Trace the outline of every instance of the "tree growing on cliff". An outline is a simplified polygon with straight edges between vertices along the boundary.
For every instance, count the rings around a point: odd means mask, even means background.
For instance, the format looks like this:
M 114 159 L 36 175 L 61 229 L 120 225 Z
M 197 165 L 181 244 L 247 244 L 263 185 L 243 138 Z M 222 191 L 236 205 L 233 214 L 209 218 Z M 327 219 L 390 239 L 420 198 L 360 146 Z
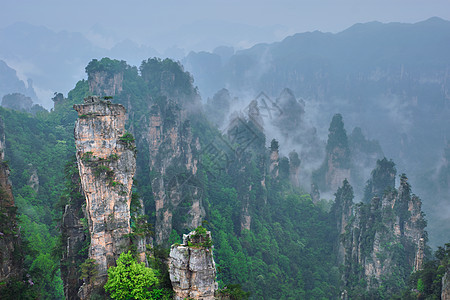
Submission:
M 384 192 L 390 189 L 393 189 L 395 185 L 395 181 L 396 171 L 395 164 L 392 160 L 388 161 L 385 157 L 381 160 L 377 160 L 376 168 L 372 171 L 371 175 L 371 179 L 368 180 L 365 189 L 363 202 L 368 203 L 374 197 L 382 197 Z
M 108 280 L 104 287 L 107 292 L 109 292 L 112 299 L 159 299 L 163 299 L 162 290 L 153 288 L 158 285 L 159 281 L 157 275 L 157 271 L 151 268 L 145 267 L 144 262 L 137 263 L 130 251 L 122 253 L 117 261 L 117 266 L 108 268 Z
M 339 167 L 346 168 L 350 168 L 350 152 L 348 142 L 348 138 L 344 126 L 343 119 L 341 114 L 335 114 L 332 119 L 329 129 L 328 139 L 326 147 L 327 154 L 330 155 L 333 160 Z
M 331 187 L 326 178 L 331 169 L 350 169 L 351 165 L 351 156 L 348 138 L 344 126 L 342 114 L 335 114 L 330 124 L 328 138 L 326 146 L 326 157 L 320 168 L 312 173 L 312 178 L 313 182 L 318 185 L 321 190 L 329 190 Z

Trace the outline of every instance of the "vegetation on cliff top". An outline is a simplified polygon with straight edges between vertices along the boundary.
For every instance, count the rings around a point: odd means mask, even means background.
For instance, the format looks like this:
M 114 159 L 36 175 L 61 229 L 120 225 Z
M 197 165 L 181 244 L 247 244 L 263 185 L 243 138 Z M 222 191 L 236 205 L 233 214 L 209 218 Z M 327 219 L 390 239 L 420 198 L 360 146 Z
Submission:
M 237 156 L 230 157 L 225 169 L 218 167 L 214 155 L 210 153 L 200 153 L 197 179 L 192 181 L 203 193 L 202 203 L 208 223 L 205 227 L 210 230 L 214 239 L 214 254 L 218 269 L 218 280 L 221 287 L 239 284 L 245 289 L 244 296 L 250 291 L 252 299 L 277 299 L 281 297 L 296 299 L 328 299 L 338 297 L 342 274 L 335 262 L 334 246 L 337 238 L 335 226 L 328 212 L 330 204 L 324 201 L 314 204 L 308 194 L 292 186 L 282 171 L 289 167 L 290 159 L 280 158 L 280 178 L 271 178 L 266 172 L 269 150 L 265 145 L 265 137 L 261 137 Z M 34 283 L 33 289 L 42 299 L 60 299 L 62 295 L 62 283 L 58 276 L 59 261 L 51 255 L 51 247 L 60 247 L 56 220 L 61 218 L 61 209 L 54 209 L 61 196 L 68 192 L 64 185 L 64 166 L 74 152 L 73 129 L 76 114 L 72 109 L 73 103 L 80 103 L 89 92 L 88 82 L 82 79 L 53 112 L 39 112 L 34 116 L 0 108 L 0 115 L 4 118 L 6 134 L 6 157 L 10 162 L 12 179 L 24 239 L 29 246 L 25 256 L 25 267 Z M 170 96 L 195 97 L 196 90 L 192 85 L 192 77 L 177 63 L 170 60 L 151 59 L 144 61 L 139 69 L 128 66 L 121 61 L 103 59 L 89 64 L 85 71 L 124 72 L 122 92 L 114 97 L 113 102 L 120 103 L 127 108 L 129 116 L 127 128 L 133 135 L 138 149 L 136 178 L 139 183 L 134 189 L 141 196 L 147 216 L 142 220 L 154 225 L 155 219 L 155 201 L 153 197 L 151 183 L 157 175 L 150 171 L 146 125 L 146 118 L 165 105 L 170 106 Z M 338 163 L 345 168 L 349 165 L 348 142 L 341 116 L 336 115 L 330 126 L 328 151 L 336 147 L 344 149 Z M 203 150 L 217 136 L 224 137 L 200 114 L 191 114 L 190 118 L 194 140 L 198 138 Z M 192 228 L 184 228 L 181 216 L 178 223 L 174 222 L 171 238 L 177 241 L 182 233 L 189 232 Z M 120 268 L 111 270 L 112 277 L 121 277 L 128 272 L 125 267 L 133 265 L 132 259 L 124 258 L 125 262 Z M 29 180 L 35 169 L 39 175 L 39 190 L 33 190 Z M 242 225 L 243 213 L 246 209 L 251 217 L 249 229 Z M 147 273 L 150 285 L 156 285 L 157 273 Z M 416 275 L 422 279 L 425 291 L 429 285 L 422 275 Z M 283 144 L 272 144 L 272 148 L 283 148 Z M 114 283 L 106 286 L 113 292 Z M 177 114 L 173 115 L 164 117 L 176 119 Z M 174 212 L 174 218 L 182 213 Z M 173 107 L 172 112 L 182 108 Z M 126 136 L 127 144 L 131 138 Z

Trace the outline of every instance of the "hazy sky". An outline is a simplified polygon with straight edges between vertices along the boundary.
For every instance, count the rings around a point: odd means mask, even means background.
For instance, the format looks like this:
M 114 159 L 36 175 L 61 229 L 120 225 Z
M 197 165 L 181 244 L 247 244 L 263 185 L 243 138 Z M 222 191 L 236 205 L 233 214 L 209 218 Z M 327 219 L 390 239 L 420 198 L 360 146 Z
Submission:
M 230 23 L 257 27 L 261 31 L 267 30 L 268 34 L 265 42 L 272 42 L 292 33 L 318 30 L 322 31 L 339 32 L 356 23 L 372 21 L 389 22 L 403 22 L 412 23 L 436 16 L 450 20 L 450 0 L 279 0 L 275 1 L 255 0 L 132 0 L 128 1 L 118 0 L 1 0 L 0 29 L 15 22 L 24 21 L 36 25 L 43 25 L 56 31 L 65 30 L 90 34 L 92 39 L 100 39 L 99 32 L 101 32 L 104 45 L 108 47 L 108 38 L 111 43 L 128 37 L 136 42 L 162 48 L 176 45 L 180 47 L 196 47 L 183 41 L 184 29 L 191 28 L 193 34 L 198 34 L 203 37 L 221 41 L 215 34 L 220 26 L 228 27 Z M 264 38 L 260 35 L 252 40 L 249 36 L 249 44 L 258 39 L 262 43 Z M 242 40 L 242 47 L 249 46 Z M 159 38 L 165 42 L 158 43 Z M 177 36 L 177 32 L 181 32 L 181 36 Z M 96 31 L 91 30 L 95 25 Z

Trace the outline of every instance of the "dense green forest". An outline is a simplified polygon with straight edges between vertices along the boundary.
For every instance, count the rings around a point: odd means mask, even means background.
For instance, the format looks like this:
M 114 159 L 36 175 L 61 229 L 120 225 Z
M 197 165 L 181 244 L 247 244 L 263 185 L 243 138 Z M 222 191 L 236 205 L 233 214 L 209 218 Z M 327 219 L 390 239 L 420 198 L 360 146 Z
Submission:
M 192 78 L 180 64 L 168 59 L 148 59 L 138 68 L 129 66 L 125 62 L 105 58 L 91 61 L 85 69 L 89 76 L 96 72 L 104 72 L 107 79 L 120 72 L 123 76 L 122 88 L 110 101 L 123 104 L 128 110 L 127 129 L 136 137 L 137 153 L 137 170 L 133 192 L 142 199 L 148 224 L 155 224 L 155 202 L 152 190 L 152 181 L 158 175 L 150 170 L 144 119 L 158 108 L 170 106 L 170 99 L 181 99 L 173 108 L 165 110 L 165 120 L 176 122 L 177 115 L 169 112 L 182 111 L 191 105 L 197 108 L 188 112 L 189 125 L 202 150 L 194 153 L 199 160 L 197 175 L 192 178 L 182 170 L 170 170 L 174 174 L 202 191 L 202 205 L 205 211 L 204 226 L 212 233 L 215 260 L 217 265 L 219 287 L 240 285 L 245 292 L 250 292 L 250 299 L 338 299 L 343 283 L 335 249 L 339 239 L 333 215 L 331 201 L 323 200 L 314 203 L 308 193 L 292 185 L 289 179 L 289 158 L 280 157 L 277 176 L 267 171 L 271 163 L 270 154 L 284 147 L 274 140 L 267 149 L 264 133 L 250 119 L 239 120 L 242 132 L 252 138 L 233 139 L 233 132 L 223 133 L 211 124 L 203 113 Z M 55 94 L 55 108 L 49 112 L 41 111 L 34 115 L 0 108 L 0 115 L 5 124 L 6 144 L 6 159 L 9 163 L 21 232 L 26 284 L 22 279 L 8 285 L 7 295 L 14 293 L 25 299 L 60 299 L 64 298 L 60 270 L 60 261 L 62 249 L 60 228 L 63 209 L 73 191 L 68 173 L 75 151 L 73 132 L 76 113 L 71 106 L 80 103 L 89 93 L 89 79 L 78 82 L 66 98 L 61 99 L 60 94 Z M 440 280 L 448 264 L 449 248 L 438 248 L 435 258 L 430 257 L 423 270 L 414 274 L 404 286 L 404 296 L 430 299 L 440 291 Z M 166 271 L 159 260 L 167 255 L 168 245 L 182 241 L 180 236 L 195 228 L 184 228 L 183 207 L 188 208 L 191 202 L 188 196 L 174 213 L 173 227 L 167 245 L 155 245 L 153 267 L 159 270 L 163 289 L 169 287 Z M 207 150 L 218 140 L 223 141 L 219 151 L 223 156 Z M 243 226 L 243 211 L 252 218 L 250 227 Z M 345 142 L 334 136 L 337 140 L 331 142 L 337 144 Z M 342 127 L 342 119 L 338 119 L 338 125 Z M 247 293 L 241 293 L 242 299 L 247 297 Z

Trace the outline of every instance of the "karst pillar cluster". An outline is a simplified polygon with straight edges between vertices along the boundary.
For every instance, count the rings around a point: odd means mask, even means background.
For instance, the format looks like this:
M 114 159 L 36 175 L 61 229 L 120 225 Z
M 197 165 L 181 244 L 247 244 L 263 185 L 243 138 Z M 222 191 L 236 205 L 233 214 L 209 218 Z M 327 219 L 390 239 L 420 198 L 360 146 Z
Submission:
M 91 280 L 85 279 L 84 287 L 90 290 L 105 283 L 107 276 L 107 268 L 114 265 L 116 259 L 129 245 L 130 215 L 131 190 L 136 167 L 136 158 L 134 140 L 131 134 L 125 132 L 126 110 L 121 104 L 113 104 L 109 101 L 94 96 L 84 99 L 84 104 L 74 105 L 74 109 L 78 112 L 78 119 L 76 123 L 74 133 L 75 137 L 77 161 L 83 190 L 85 194 L 86 202 L 85 214 L 90 236 L 89 259 L 93 260 L 93 267 L 96 271 L 95 278 Z

